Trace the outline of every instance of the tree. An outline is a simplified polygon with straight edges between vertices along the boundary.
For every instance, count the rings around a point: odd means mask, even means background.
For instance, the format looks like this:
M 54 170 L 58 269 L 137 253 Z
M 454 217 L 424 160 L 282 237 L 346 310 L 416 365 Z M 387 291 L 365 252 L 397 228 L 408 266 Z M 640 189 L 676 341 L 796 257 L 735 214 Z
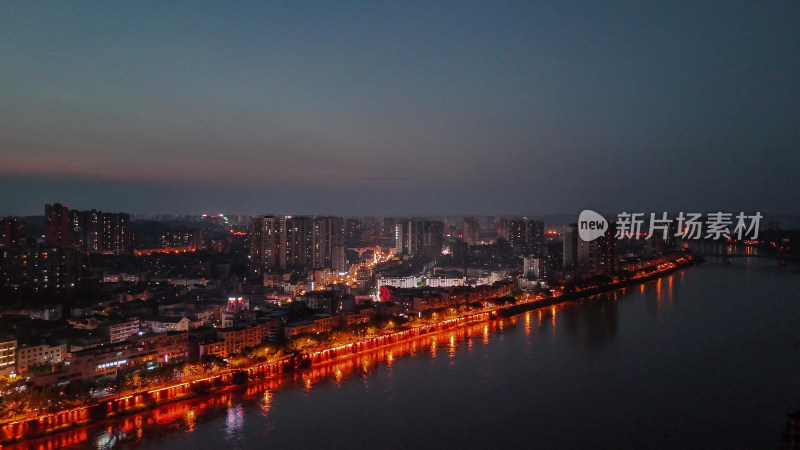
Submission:
M 233 373 L 232 378 L 232 382 L 235 384 L 239 385 L 243 385 L 247 383 L 248 379 L 248 373 L 242 370 L 238 370 Z

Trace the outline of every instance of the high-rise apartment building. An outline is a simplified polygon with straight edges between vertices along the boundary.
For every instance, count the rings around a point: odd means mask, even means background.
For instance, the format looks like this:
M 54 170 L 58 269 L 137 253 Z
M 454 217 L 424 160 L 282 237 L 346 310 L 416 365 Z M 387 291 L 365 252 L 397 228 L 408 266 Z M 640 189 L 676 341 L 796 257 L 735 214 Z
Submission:
M 612 274 L 616 268 L 616 252 L 615 225 L 612 221 L 604 235 L 594 240 L 587 242 L 580 239 L 576 223 L 565 227 L 563 237 L 563 267 L 571 270 L 575 273 L 584 274 Z
M 250 261 L 251 273 L 259 274 L 265 271 L 272 271 L 286 269 L 286 217 L 263 216 L 265 217 L 255 217 L 251 219 L 250 242 L 251 247 L 250 256 Z
M 589 254 L 589 263 L 588 272 L 595 274 L 603 274 L 608 275 L 613 274 L 616 270 L 616 247 L 617 239 L 615 238 L 616 230 L 616 222 L 610 222 L 609 226 L 604 235 L 588 243 L 590 247 Z
M 106 213 L 92 209 L 88 211 L 79 211 L 75 210 L 69 211 L 69 233 L 70 241 L 73 247 L 83 252 L 96 253 L 126 254 L 132 251 L 131 233 L 129 228 L 130 219 L 129 215 L 124 213 Z
M 544 242 L 544 222 L 540 220 L 528 220 L 526 226 L 525 249 L 526 253 L 540 255 L 542 246 Z
M 312 267 L 317 268 L 329 268 L 341 271 L 346 270 L 345 261 L 344 230 L 344 223 L 342 217 L 334 217 L 329 216 L 314 218 L 314 225 L 312 239 L 312 249 L 313 263 Z
M 64 206 L 59 203 L 45 205 L 45 242 L 48 247 L 61 248 L 69 248 L 69 206 Z
M 577 264 L 578 258 L 578 240 L 579 242 L 577 224 L 571 224 L 564 227 L 563 236 L 563 267 L 567 269 L 573 268 Z
M 510 220 L 508 227 L 508 237 L 509 245 L 516 251 L 523 254 L 541 254 L 541 249 L 544 242 L 544 223 L 540 220 L 529 220 L 525 218 L 518 217 Z
M 23 246 L 26 245 L 26 238 L 24 221 L 21 218 L 9 217 L 7 218 L 0 218 L 0 249 Z
M 509 240 L 510 225 L 510 220 L 506 218 L 501 218 L 497 220 L 497 237 L 502 239 Z
M 341 271 L 346 269 L 344 237 L 344 220 L 339 217 L 294 217 L 290 216 L 280 217 L 266 216 L 253 218 L 251 222 L 251 238 L 250 261 L 251 272 L 255 275 L 265 272 L 292 269 L 327 268 Z
M 412 220 L 398 221 L 395 226 L 395 251 L 400 254 L 405 254 L 411 256 L 420 256 L 430 259 L 434 259 L 441 255 L 444 229 L 444 224 L 440 221 L 418 220 L 414 219 Z
M 13 292 L 37 292 L 44 289 L 65 289 L 75 287 L 79 279 L 80 261 L 80 253 L 73 249 L 22 247 L 15 247 L 7 249 L 0 250 L 0 288 Z
M 510 220 L 508 224 L 508 242 L 511 247 L 518 252 L 524 253 L 527 245 L 526 239 L 527 235 L 527 222 L 525 219 L 517 217 Z
M 480 232 L 480 229 L 478 221 L 476 218 L 464 218 L 462 221 L 462 237 L 465 242 L 469 245 L 476 245 L 480 240 L 479 236 Z
M 356 248 L 363 246 L 363 241 L 364 225 L 362 221 L 352 218 L 347 218 L 345 226 L 345 243 L 347 247 Z
M 313 244 L 314 240 L 314 220 L 309 217 L 296 216 L 286 219 L 286 268 L 297 268 L 314 267 L 314 262 Z

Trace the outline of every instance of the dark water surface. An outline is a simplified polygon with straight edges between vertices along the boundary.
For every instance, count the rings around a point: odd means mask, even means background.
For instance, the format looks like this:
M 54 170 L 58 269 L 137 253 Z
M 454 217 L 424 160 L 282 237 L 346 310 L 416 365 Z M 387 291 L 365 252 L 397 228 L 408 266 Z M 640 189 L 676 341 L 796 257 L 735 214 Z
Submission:
M 213 406 L 202 400 L 182 406 L 157 424 L 125 430 L 113 427 L 89 429 L 88 441 L 93 447 L 138 446 L 169 448 L 447 448 L 451 447 L 596 448 L 778 448 L 787 412 L 800 409 L 800 273 L 796 267 L 781 271 L 775 261 L 742 257 L 725 264 L 718 260 L 677 272 L 661 280 L 614 294 L 531 312 L 512 318 L 428 339 L 335 366 L 317 374 L 249 390 L 246 394 L 225 396 Z

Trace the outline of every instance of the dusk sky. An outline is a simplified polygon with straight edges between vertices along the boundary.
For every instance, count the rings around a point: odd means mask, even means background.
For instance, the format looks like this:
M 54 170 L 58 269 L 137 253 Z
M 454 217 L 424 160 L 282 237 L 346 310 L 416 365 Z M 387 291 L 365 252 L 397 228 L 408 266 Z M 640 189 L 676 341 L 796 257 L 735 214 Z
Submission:
M 587 207 L 602 211 L 756 211 L 793 214 L 800 205 L 800 2 L 374 2 L 48 2 L 0 2 L 0 215 L 43 214 L 44 204 L 59 201 L 75 208 L 142 213 L 200 213 L 380 215 L 536 214 L 571 213 Z

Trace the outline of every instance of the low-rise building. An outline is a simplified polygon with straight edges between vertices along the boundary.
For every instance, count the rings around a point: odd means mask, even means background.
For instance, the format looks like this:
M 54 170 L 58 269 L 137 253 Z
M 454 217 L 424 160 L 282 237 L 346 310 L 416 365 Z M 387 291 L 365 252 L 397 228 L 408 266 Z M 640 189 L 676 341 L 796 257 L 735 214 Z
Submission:
M 313 333 L 317 332 L 315 324 L 312 320 L 304 320 L 285 324 L 284 330 L 284 335 L 288 338 L 292 338 L 299 335 L 309 333 Z
M 105 317 L 98 314 L 93 314 L 87 317 L 72 319 L 68 320 L 68 323 L 77 329 L 93 330 L 98 328 L 102 323 Z
M 12 339 L 0 339 L 0 375 L 6 376 L 16 371 L 16 359 L 17 341 Z
M 189 330 L 192 322 L 191 320 L 185 317 L 176 317 L 166 316 L 168 317 L 147 318 L 141 320 L 141 327 L 147 328 L 153 333 L 180 332 L 185 332 Z
M 21 374 L 33 367 L 58 364 L 62 362 L 67 353 L 67 344 L 52 345 L 46 345 L 26 346 L 19 346 L 17 350 L 16 364 L 17 368 L 17 372 Z
M 463 286 L 466 281 L 464 277 L 429 277 L 425 279 L 426 286 L 431 287 L 450 287 Z
M 121 282 L 132 283 L 140 283 L 146 281 L 146 274 L 144 273 L 133 274 L 123 273 L 103 273 L 102 279 L 103 283 L 117 283 Z
M 127 341 L 76 351 L 72 351 L 67 358 L 60 371 L 43 377 L 37 377 L 36 384 L 60 384 L 60 383 L 98 378 L 105 376 L 116 375 L 119 371 L 134 369 L 136 357 L 139 351 L 135 345 Z
M 109 342 L 112 343 L 122 342 L 139 332 L 140 326 L 139 318 L 133 317 L 127 320 L 121 321 L 112 321 L 103 325 L 107 330 L 109 338 Z
M 274 311 L 266 317 L 258 320 L 259 322 L 265 330 L 267 340 L 272 341 L 276 341 L 283 335 L 286 315 L 286 311 Z
M 523 276 L 516 279 L 517 283 L 517 288 L 522 291 L 530 291 L 539 286 L 540 286 L 540 282 L 534 279 L 530 279 L 527 277 Z
M 268 324 L 257 324 L 248 326 L 235 328 L 221 329 L 217 330 L 216 340 L 199 343 L 199 356 L 210 355 L 216 356 L 224 358 L 232 354 L 239 354 L 246 348 L 251 348 L 259 346 L 263 344 L 267 337 Z
M 328 314 L 319 314 L 313 316 L 307 320 L 296 322 L 286 324 L 284 328 L 284 334 L 288 339 L 298 335 L 306 333 L 322 333 L 329 332 L 339 325 L 339 317 Z
M 121 303 L 124 303 L 136 300 L 148 300 L 149 296 L 148 290 L 144 289 L 139 290 L 129 290 L 113 294 L 114 300 Z
M 378 289 L 384 286 L 389 286 L 399 288 L 413 288 L 418 286 L 423 279 L 422 277 L 409 276 L 407 277 L 381 277 L 376 280 L 376 285 Z
M 424 288 L 402 289 L 385 286 L 381 289 L 381 299 L 385 302 L 390 302 L 398 307 L 399 312 L 417 314 L 429 309 L 435 309 L 452 306 L 456 306 L 495 297 L 502 297 L 510 294 L 514 287 L 514 283 L 509 281 L 502 281 L 487 285 L 483 285 L 475 287 L 465 286 L 446 288 Z
M 56 306 L 43 307 L 34 309 L 32 308 L 25 308 L 9 309 L 3 310 L 0 314 L 15 314 L 29 317 L 33 319 L 48 320 L 53 321 L 61 318 L 63 309 L 62 305 L 54 305 Z
M 128 341 L 94 347 L 70 352 L 66 356 L 58 371 L 31 379 L 37 385 L 52 385 L 98 378 L 135 370 L 154 367 L 163 364 L 184 361 L 188 354 L 188 335 L 185 331 L 180 333 L 165 333 L 137 336 Z
M 172 331 L 159 333 L 147 334 L 131 338 L 131 342 L 138 347 L 139 352 L 136 356 L 136 366 L 150 366 L 164 364 L 183 362 L 187 359 L 189 350 L 188 333 L 184 330 L 182 331 Z
M 341 326 L 344 327 L 356 325 L 369 323 L 374 317 L 376 312 L 374 308 L 364 308 L 360 310 L 355 312 L 342 313 L 340 316 L 341 322 Z

